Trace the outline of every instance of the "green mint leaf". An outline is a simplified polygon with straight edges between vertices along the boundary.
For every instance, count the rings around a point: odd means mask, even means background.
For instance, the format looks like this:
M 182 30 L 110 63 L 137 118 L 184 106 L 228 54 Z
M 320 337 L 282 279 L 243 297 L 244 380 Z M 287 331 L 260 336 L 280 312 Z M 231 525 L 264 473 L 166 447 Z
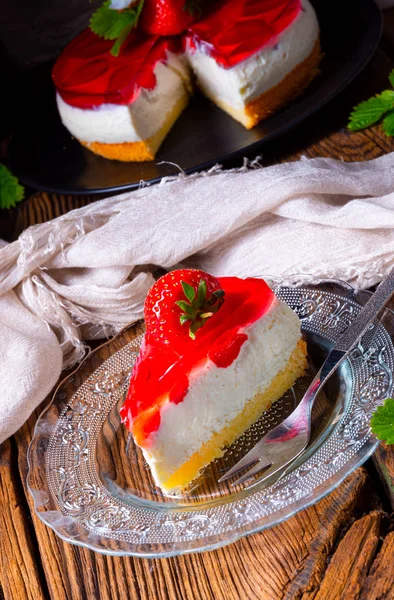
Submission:
M 143 7 L 144 3 L 145 0 L 140 0 L 140 1 L 135 9 L 136 14 L 136 18 L 138 22 L 138 20 L 140 15 Z
M 388 444 L 394 444 L 394 398 L 387 398 L 383 406 L 379 406 L 372 416 L 371 423 L 372 432 L 381 440 L 386 442 Z
M 393 88 L 394 86 L 394 68 L 389 75 L 389 80 Z
M 112 47 L 110 51 L 111 55 L 117 57 L 119 54 L 121 47 L 132 29 L 133 29 L 134 25 L 130 25 L 124 28 L 124 29 Z
M 394 110 L 387 114 L 383 121 L 383 129 L 386 135 L 389 136 L 394 136 Z
M 189 304 L 185 301 L 176 301 L 175 303 L 182 311 L 188 315 L 193 316 L 194 312 L 194 308 Z
M 24 198 L 24 187 L 20 185 L 17 178 L 13 176 L 9 170 L 2 164 L 0 164 L 0 209 L 9 209 L 13 207 Z
M 140 0 L 138 6 L 121 11 L 110 8 L 111 0 L 106 0 L 101 7 L 94 12 L 90 20 L 90 29 L 97 35 L 107 40 L 116 40 L 110 51 L 113 56 L 118 56 L 121 47 L 132 29 L 136 27 L 145 0 Z
M 193 287 L 186 282 L 185 281 L 181 281 L 181 286 L 182 284 L 183 291 L 187 299 L 192 303 L 195 298 L 195 291 Z
M 197 299 L 198 304 L 201 305 L 205 304 L 207 295 L 207 285 L 205 280 L 204 279 L 200 279 L 197 294 L 198 294 Z
M 107 40 L 116 40 L 122 33 L 124 29 L 134 22 L 135 18 L 134 11 L 130 11 L 128 10 L 120 12 L 111 8 L 110 7 L 111 0 L 106 0 L 103 5 L 94 12 L 90 20 L 90 29 L 99 36 Z
M 383 93 L 363 102 L 356 106 L 350 116 L 348 127 L 349 130 L 356 131 L 370 126 L 379 121 L 386 113 L 394 108 L 394 90 L 385 90 Z
M 394 91 L 392 90 L 384 90 L 380 95 L 376 96 L 379 99 L 383 102 L 386 103 L 390 104 L 388 103 L 394 104 Z M 391 107 L 394 108 L 394 106 Z

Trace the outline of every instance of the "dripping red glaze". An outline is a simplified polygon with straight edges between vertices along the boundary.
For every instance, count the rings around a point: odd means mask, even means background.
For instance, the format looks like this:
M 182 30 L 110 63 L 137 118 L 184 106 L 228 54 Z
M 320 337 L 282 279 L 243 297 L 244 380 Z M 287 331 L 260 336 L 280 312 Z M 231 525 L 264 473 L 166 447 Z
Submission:
M 190 380 L 198 375 L 199 370 L 204 369 L 210 361 L 220 368 L 228 368 L 237 357 L 242 346 L 248 338 L 244 328 L 261 318 L 270 309 L 275 297 L 272 291 L 263 280 L 250 278 L 245 280 L 233 277 L 219 279 L 222 288 L 225 292 L 225 300 L 219 311 L 209 319 L 203 327 L 197 331 L 195 341 L 185 335 L 183 346 L 178 344 L 176 350 L 153 341 L 147 331 L 132 373 L 127 398 L 120 412 L 122 420 L 131 431 L 137 443 L 142 446 L 149 446 L 149 436 L 160 427 L 160 409 L 169 402 L 178 403 L 182 402 L 188 391 Z
M 126 105 L 134 101 L 142 88 L 150 90 L 156 86 L 156 78 L 154 72 L 155 67 L 158 62 L 165 62 L 167 58 L 167 50 L 177 54 L 181 49 L 181 41 L 176 37 L 167 38 L 147 35 L 138 30 L 133 30 L 129 35 L 126 41 L 122 46 L 118 57 L 111 56 L 110 51 L 113 45 L 113 41 L 100 38 L 87 28 L 67 46 L 58 59 L 53 69 L 52 76 L 57 90 L 65 102 L 73 106 L 86 109 L 96 107 L 106 103 Z
M 189 41 L 192 46 L 203 45 L 208 53 L 220 64 L 226 68 L 232 67 L 245 60 L 268 44 L 274 44 L 279 34 L 291 24 L 301 11 L 301 0 L 222 0 L 218 3 L 212 3 L 211 11 L 204 17 L 189 28 Z
M 157 63 L 167 61 L 167 50 L 177 54 L 183 51 L 186 41 L 192 48 L 202 44 L 210 54 L 225 68 L 233 67 L 270 43 L 274 43 L 278 35 L 291 24 L 301 10 L 301 0 L 220 0 L 212 4 L 206 15 L 191 26 L 185 36 L 160 37 L 146 34 L 139 29 L 132 30 L 121 49 L 119 56 L 115 57 L 109 53 L 114 41 L 101 39 L 87 28 L 67 46 L 58 59 L 53 70 L 53 79 L 56 87 L 63 100 L 73 106 L 84 109 L 89 109 L 108 103 L 126 105 L 134 101 L 142 89 L 152 90 L 156 84 L 154 70 Z

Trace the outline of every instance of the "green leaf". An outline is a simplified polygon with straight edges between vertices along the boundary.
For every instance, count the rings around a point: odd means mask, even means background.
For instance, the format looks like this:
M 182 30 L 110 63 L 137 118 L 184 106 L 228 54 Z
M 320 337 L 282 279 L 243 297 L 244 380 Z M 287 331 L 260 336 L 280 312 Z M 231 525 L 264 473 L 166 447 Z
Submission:
M 389 76 L 389 80 L 393 88 L 394 86 L 394 69 L 393 69 L 390 74 Z
M 136 7 L 120 11 L 110 8 L 111 0 L 106 0 L 101 7 L 96 10 L 91 17 L 89 25 L 91 30 L 97 35 L 107 40 L 116 40 L 110 51 L 113 56 L 118 56 L 121 47 L 132 29 L 137 26 L 138 21 L 145 0 L 141 0 Z
M 379 406 L 372 416 L 371 423 L 372 432 L 381 440 L 386 442 L 388 444 L 394 444 L 394 398 L 387 398 L 383 406 Z
M 349 130 L 356 131 L 368 127 L 377 122 L 389 111 L 394 108 L 394 90 L 386 90 L 381 94 L 361 103 L 357 106 L 354 109 L 350 116 L 348 127 Z
M 186 282 L 185 281 L 181 281 L 181 286 L 182 284 L 183 291 L 186 297 L 189 301 L 189 302 L 193 302 L 193 301 L 195 297 L 195 291 L 193 287 Z
M 106 0 L 103 5 L 94 12 L 90 20 L 90 28 L 93 32 L 107 40 L 115 40 L 122 34 L 123 30 L 135 21 L 135 11 L 130 11 L 128 10 L 120 12 L 111 8 L 110 9 L 111 0 Z
M 118 56 L 122 45 L 133 28 L 133 25 L 129 25 L 131 26 L 126 27 L 120 35 L 119 37 L 112 47 L 110 51 L 111 55 L 115 56 L 116 57 Z
M 181 314 L 180 317 L 180 324 L 182 325 L 189 320 L 191 320 L 191 316 L 185 314 Z
M 387 114 L 383 121 L 383 129 L 386 135 L 389 136 L 394 136 L 394 110 Z
M 207 285 L 205 280 L 204 279 L 200 279 L 197 294 L 198 294 L 197 301 L 199 305 L 201 305 L 205 304 L 206 300 L 207 292 Z
M 182 311 L 188 315 L 193 316 L 193 315 L 195 311 L 194 307 L 193 307 L 185 301 L 176 301 L 175 303 Z
M 0 209 L 8 209 L 13 207 L 24 198 L 25 191 L 23 186 L 20 185 L 17 178 L 13 176 L 9 170 L 2 164 L 0 164 Z

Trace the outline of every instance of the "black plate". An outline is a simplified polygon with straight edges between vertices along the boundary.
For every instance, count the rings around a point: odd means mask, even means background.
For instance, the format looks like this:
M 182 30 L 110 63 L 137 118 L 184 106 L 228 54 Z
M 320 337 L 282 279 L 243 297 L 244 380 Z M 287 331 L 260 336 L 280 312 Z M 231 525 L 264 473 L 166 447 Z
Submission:
M 381 15 L 373 0 L 313 0 L 320 21 L 322 46 L 324 54 L 320 74 L 302 96 L 294 101 L 287 107 L 249 131 L 200 95 L 196 95 L 174 126 L 161 147 L 155 161 L 140 163 L 123 163 L 98 157 L 81 146 L 70 135 L 60 122 L 55 103 L 55 93 L 48 76 L 46 85 L 40 86 L 33 101 L 35 106 L 26 105 L 26 121 L 15 135 L 10 146 L 10 167 L 23 183 L 42 190 L 73 194 L 106 192 L 131 189 L 139 186 L 141 180 L 156 182 L 162 177 L 179 173 L 177 166 L 188 173 L 209 167 L 218 162 L 258 153 L 262 146 L 280 135 L 309 116 L 344 89 L 366 64 L 377 46 L 381 33 Z

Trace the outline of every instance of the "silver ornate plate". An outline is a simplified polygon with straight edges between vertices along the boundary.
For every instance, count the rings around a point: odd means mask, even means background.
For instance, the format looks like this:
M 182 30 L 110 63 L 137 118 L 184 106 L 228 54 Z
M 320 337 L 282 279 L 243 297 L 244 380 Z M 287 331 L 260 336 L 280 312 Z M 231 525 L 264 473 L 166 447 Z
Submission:
M 243 536 L 277 524 L 328 494 L 351 472 L 371 455 L 377 444 L 369 425 L 371 413 L 393 390 L 394 349 L 392 341 L 393 317 L 389 310 L 372 326 L 317 400 L 313 412 L 313 433 L 310 446 L 289 472 L 267 486 L 246 491 L 241 487 L 233 488 L 226 483 L 218 484 L 217 479 L 256 443 L 260 437 L 292 411 L 333 343 L 355 317 L 368 297 L 368 293 L 356 294 L 352 288 L 339 282 L 318 282 L 312 279 L 309 285 L 274 284 L 277 295 L 291 306 L 301 318 L 303 334 L 307 342 L 311 370 L 219 459 L 206 468 L 192 489 L 181 496 L 163 496 L 154 483 L 140 451 L 129 437 L 117 414 L 127 390 L 129 374 L 138 351 L 143 330 L 141 323 L 129 328 L 89 356 L 80 367 L 60 385 L 51 403 L 38 420 L 29 452 L 28 486 L 34 498 L 37 515 L 63 539 L 106 554 L 161 557 L 216 548 L 234 541 Z

